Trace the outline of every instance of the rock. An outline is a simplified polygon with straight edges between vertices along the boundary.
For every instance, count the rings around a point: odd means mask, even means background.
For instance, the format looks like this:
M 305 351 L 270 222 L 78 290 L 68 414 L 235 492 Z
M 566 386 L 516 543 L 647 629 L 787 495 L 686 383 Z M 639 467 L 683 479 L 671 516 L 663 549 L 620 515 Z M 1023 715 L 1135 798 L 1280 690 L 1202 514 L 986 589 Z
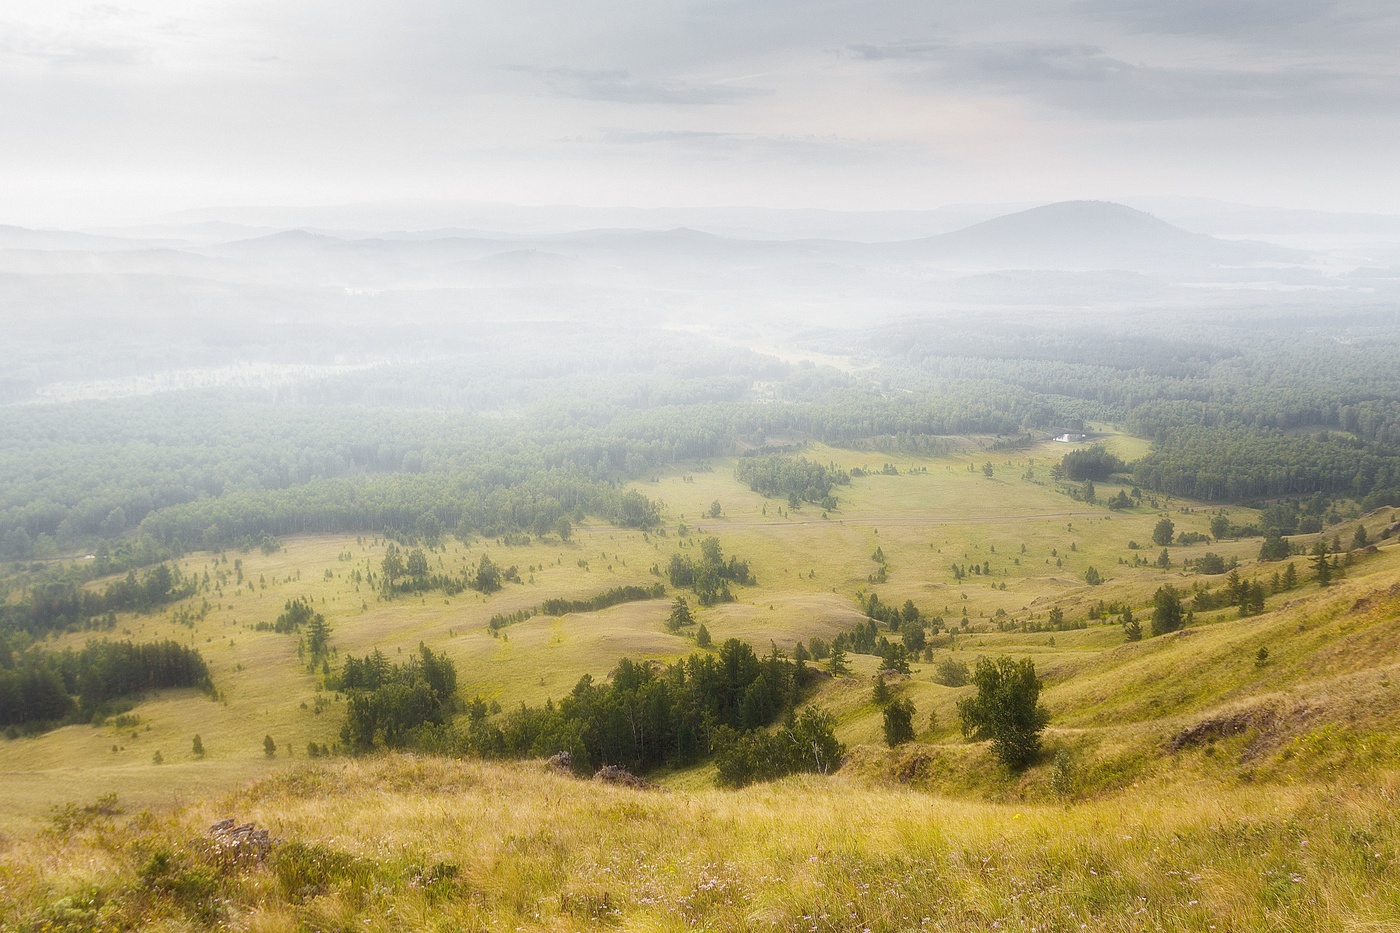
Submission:
M 235 819 L 227 818 L 212 825 L 208 831 L 212 843 L 210 856 L 226 863 L 262 862 L 271 853 L 272 843 L 268 829 L 256 829 L 255 823 L 237 824 Z
M 572 774 L 572 755 L 567 751 L 560 751 L 546 760 L 546 766 L 550 769 L 559 772 L 568 774 Z
M 640 789 L 651 789 L 657 786 L 653 783 L 637 777 L 621 766 L 605 765 L 594 774 L 593 780 L 597 782 Z

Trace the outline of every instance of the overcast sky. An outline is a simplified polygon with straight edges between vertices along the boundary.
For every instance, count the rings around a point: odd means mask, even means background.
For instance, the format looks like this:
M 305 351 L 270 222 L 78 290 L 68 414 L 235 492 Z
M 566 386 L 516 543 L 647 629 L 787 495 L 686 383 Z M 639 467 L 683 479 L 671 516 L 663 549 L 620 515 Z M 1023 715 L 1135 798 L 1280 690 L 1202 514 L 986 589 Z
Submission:
M 858 209 L 920 208 L 958 202 L 1178 195 L 1292 206 L 1400 212 L 1400 4 L 1392 0 L 890 0 L 462 0 L 225 0 L 147 0 L 93 4 L 50 0 L 4 0 L 0 13 L 0 222 L 97 221 L 211 204 L 316 203 L 423 197 L 532 203 L 809 206 Z

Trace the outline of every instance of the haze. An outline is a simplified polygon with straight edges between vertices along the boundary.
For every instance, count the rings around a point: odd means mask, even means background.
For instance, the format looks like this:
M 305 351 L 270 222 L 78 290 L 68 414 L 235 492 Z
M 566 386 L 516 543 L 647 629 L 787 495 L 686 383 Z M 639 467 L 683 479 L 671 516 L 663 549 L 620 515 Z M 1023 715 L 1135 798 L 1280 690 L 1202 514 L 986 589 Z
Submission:
M 86 3 L 14 0 L 0 16 L 0 189 L 6 222 L 43 226 L 144 222 L 165 211 L 215 205 L 320 204 L 411 199 L 570 205 L 819 207 L 845 210 L 927 208 L 968 201 L 1020 205 L 1081 198 L 1206 197 L 1253 204 L 1383 213 L 1400 211 L 1397 63 L 1400 11 L 1381 0 L 1193 0 L 1164 4 L 1139 0 L 1027 3 L 820 2 L 400 3 Z

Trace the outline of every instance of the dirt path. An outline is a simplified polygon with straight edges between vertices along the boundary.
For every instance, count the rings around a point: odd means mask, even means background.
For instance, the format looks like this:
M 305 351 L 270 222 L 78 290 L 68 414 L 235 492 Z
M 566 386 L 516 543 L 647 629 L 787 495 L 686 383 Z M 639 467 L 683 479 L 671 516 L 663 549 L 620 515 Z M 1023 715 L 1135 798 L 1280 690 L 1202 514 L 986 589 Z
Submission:
M 1097 517 L 1103 514 L 1095 511 L 1072 511 L 1067 512 L 1028 514 L 1024 513 L 963 518 L 867 517 L 852 519 L 779 520 L 766 522 L 722 522 L 718 524 L 693 525 L 695 532 L 717 532 L 723 529 L 780 528 L 813 525 L 841 525 L 858 526 L 881 525 L 946 525 L 1024 521 L 1081 517 Z

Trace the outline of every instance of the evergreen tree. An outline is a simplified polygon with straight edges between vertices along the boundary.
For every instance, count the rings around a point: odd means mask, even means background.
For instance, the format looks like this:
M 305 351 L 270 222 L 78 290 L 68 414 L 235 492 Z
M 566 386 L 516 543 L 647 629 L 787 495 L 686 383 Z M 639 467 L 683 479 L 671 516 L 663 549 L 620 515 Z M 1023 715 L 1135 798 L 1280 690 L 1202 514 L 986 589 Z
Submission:
M 1320 587 L 1328 587 L 1332 581 L 1333 575 L 1333 568 L 1328 559 L 1329 551 L 1327 544 L 1323 539 L 1319 538 L 1311 551 L 1315 578 Z
M 906 697 L 901 696 L 887 703 L 884 708 L 884 737 L 887 745 L 892 748 L 913 740 L 915 736 L 913 721 L 915 710 L 914 704 Z
M 321 613 L 315 613 L 307 624 L 307 646 L 311 653 L 313 660 L 326 654 L 329 648 L 328 641 L 331 632 L 331 628 Z
M 676 631 L 685 626 L 693 624 L 694 620 L 684 597 L 676 597 L 673 603 L 672 608 L 667 620 L 667 627 L 672 631 Z
M 381 569 L 387 585 L 392 587 L 397 578 L 405 574 L 406 566 L 401 551 L 396 543 L 390 542 L 388 546 L 384 557 L 381 563 Z
M 1169 584 L 1158 589 L 1153 598 L 1153 611 L 1151 623 L 1152 635 L 1156 636 L 1176 631 L 1182 627 L 1182 615 L 1183 609 L 1179 592 Z
M 1265 538 L 1260 551 L 1259 560 L 1264 561 L 1277 561 L 1285 559 L 1291 554 L 1291 548 L 1289 544 L 1281 535 L 1274 534 Z

